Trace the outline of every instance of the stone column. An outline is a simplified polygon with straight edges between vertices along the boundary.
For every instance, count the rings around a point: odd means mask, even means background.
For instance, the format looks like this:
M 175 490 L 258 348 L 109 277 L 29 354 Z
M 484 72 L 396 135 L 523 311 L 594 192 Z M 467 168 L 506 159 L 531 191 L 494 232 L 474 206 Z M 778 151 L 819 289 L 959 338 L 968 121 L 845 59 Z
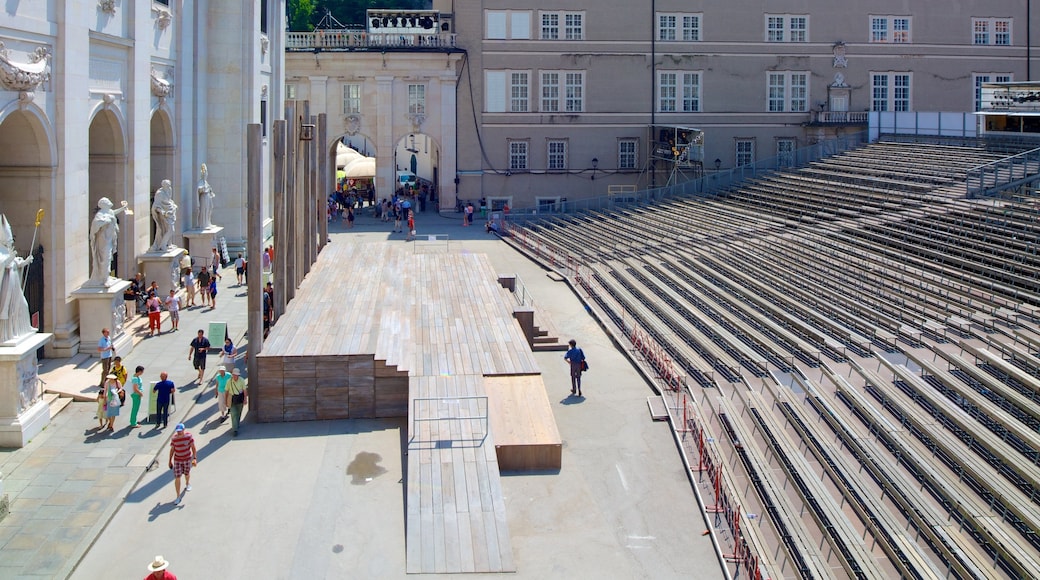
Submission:
M 294 298 L 296 285 L 296 270 L 295 263 L 296 247 L 299 242 L 296 217 L 297 175 L 297 154 L 299 125 L 296 110 L 296 101 L 291 101 L 286 104 L 287 137 L 285 189 L 285 237 L 276 240 L 275 262 L 281 262 L 277 271 L 282 273 L 281 292 L 281 301 L 282 307 Z M 276 285 L 276 298 L 279 293 Z
M 453 213 L 458 195 L 456 177 L 458 172 L 457 159 L 457 132 L 454 124 L 457 104 L 456 90 L 457 86 L 453 71 L 444 72 L 445 77 L 438 85 L 440 89 L 440 109 L 439 116 L 441 123 L 437 129 L 439 147 L 438 151 L 440 161 L 437 187 L 438 201 L 441 211 L 445 210 L 448 205 Z
M 377 165 L 375 181 L 376 189 L 376 199 L 392 197 L 396 188 L 396 172 L 394 156 L 395 135 L 393 113 L 393 76 L 377 76 L 377 115 L 376 126 L 378 130 L 376 140 L 377 152 Z
M 262 124 L 248 124 L 247 129 L 247 244 L 246 249 L 251 261 L 260 253 L 263 241 L 263 218 L 261 185 L 262 173 Z M 257 356 L 262 350 L 263 336 L 262 313 L 262 300 L 263 294 L 261 285 L 262 273 L 258 267 L 247 269 L 247 292 L 248 334 L 250 355 L 247 360 L 248 385 L 251 404 L 251 411 L 258 410 L 262 402 L 257 399 L 257 389 L 254 383 L 257 376 Z

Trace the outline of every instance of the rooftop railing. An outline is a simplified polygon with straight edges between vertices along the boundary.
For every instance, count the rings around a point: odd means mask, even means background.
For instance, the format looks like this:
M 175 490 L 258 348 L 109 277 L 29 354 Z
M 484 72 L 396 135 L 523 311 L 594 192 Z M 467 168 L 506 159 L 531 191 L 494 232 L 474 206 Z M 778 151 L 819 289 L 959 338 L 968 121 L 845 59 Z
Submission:
M 429 49 L 440 50 L 456 48 L 456 34 L 439 32 L 423 33 L 385 33 L 346 29 L 342 30 L 319 29 L 312 32 L 286 32 L 286 49 L 292 51 L 315 50 L 337 50 L 394 49 Z

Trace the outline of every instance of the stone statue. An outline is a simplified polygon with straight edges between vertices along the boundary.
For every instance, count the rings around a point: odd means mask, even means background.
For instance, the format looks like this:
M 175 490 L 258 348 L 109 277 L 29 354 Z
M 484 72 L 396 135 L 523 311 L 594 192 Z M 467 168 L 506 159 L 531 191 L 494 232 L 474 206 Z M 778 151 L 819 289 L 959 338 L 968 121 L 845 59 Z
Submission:
M 198 220 L 197 227 L 200 229 L 205 229 L 213 226 L 212 219 L 212 214 L 215 196 L 215 193 L 207 180 L 208 172 L 207 165 L 203 163 L 200 170 L 201 176 L 197 186 L 198 204 Z
M 123 201 L 120 208 L 113 210 L 113 203 L 106 197 L 102 197 L 98 202 L 98 209 L 93 218 L 89 236 L 91 255 L 91 276 L 87 284 L 93 286 L 106 286 L 108 282 L 113 253 L 115 252 L 117 237 L 119 229 L 117 218 L 118 213 L 126 211 L 127 215 L 132 215 L 131 211 L 127 209 L 127 202 Z
M 10 227 L 5 215 L 0 217 L 0 277 L 0 336 L 0 343 L 13 342 L 23 336 L 35 333 L 37 329 L 31 326 L 28 304 L 22 290 L 23 270 L 33 262 L 33 255 L 25 259 L 18 257 Z
M 162 180 L 160 188 L 156 190 L 151 210 L 151 214 L 156 226 L 156 232 L 154 241 L 148 252 L 164 252 L 171 247 L 171 242 L 175 229 L 177 206 L 173 199 L 173 192 L 170 180 Z

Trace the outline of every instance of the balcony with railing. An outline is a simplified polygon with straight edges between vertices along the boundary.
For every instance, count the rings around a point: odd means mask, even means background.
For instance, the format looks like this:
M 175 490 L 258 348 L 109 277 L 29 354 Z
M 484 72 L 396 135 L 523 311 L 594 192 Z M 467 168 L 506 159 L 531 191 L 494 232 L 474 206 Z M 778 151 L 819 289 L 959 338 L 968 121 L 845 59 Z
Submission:
M 449 52 L 457 50 L 455 33 L 440 32 L 420 33 L 373 32 L 365 30 L 339 29 L 319 29 L 312 32 L 286 32 L 286 47 L 288 51 L 311 51 L 315 50 L 330 51 L 398 50 L 405 51 L 445 51 Z
M 868 120 L 869 112 L 864 111 L 860 112 L 844 111 L 812 111 L 810 125 L 840 126 L 853 125 L 868 125 Z

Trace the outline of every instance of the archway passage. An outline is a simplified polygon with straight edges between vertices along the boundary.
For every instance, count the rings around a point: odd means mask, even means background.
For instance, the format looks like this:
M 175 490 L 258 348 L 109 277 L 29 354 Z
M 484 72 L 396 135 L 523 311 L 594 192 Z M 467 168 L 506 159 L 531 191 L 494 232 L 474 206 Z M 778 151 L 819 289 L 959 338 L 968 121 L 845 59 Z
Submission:
M 0 212 L 8 218 L 14 238 L 15 248 L 20 256 L 25 257 L 31 253 L 36 261 L 25 271 L 25 292 L 34 325 L 45 327 L 45 298 L 43 250 L 54 247 L 53 231 L 48 226 L 47 216 L 53 216 L 51 202 L 54 185 L 54 164 L 47 132 L 38 118 L 26 111 L 14 111 L 0 122 L 0 185 Z M 45 212 L 38 232 L 35 225 L 39 210 Z
M 126 186 L 126 148 L 120 121 L 112 111 L 102 110 L 93 119 L 89 128 L 89 216 L 93 217 L 97 207 L 97 201 L 106 196 L 117 205 L 128 198 Z M 112 270 L 117 277 L 131 270 L 135 257 L 126 255 L 125 249 L 133 247 L 126 242 L 128 234 L 124 219 L 120 218 L 120 232 L 117 244 L 117 251 L 113 258 Z M 89 253 L 84 257 L 89 260 Z
M 364 135 L 343 135 L 334 140 L 329 151 L 332 161 L 329 165 L 334 173 L 332 182 L 337 193 L 337 200 L 344 206 L 347 196 L 353 195 L 359 208 L 366 204 L 370 204 L 379 199 L 376 186 L 376 168 L 378 164 L 375 145 Z
M 395 146 L 394 157 L 395 176 L 394 185 L 395 193 L 415 196 L 421 212 L 431 209 L 436 211 L 439 190 L 438 177 L 440 173 L 440 149 L 436 141 L 429 135 L 422 133 L 410 133 L 401 138 Z

